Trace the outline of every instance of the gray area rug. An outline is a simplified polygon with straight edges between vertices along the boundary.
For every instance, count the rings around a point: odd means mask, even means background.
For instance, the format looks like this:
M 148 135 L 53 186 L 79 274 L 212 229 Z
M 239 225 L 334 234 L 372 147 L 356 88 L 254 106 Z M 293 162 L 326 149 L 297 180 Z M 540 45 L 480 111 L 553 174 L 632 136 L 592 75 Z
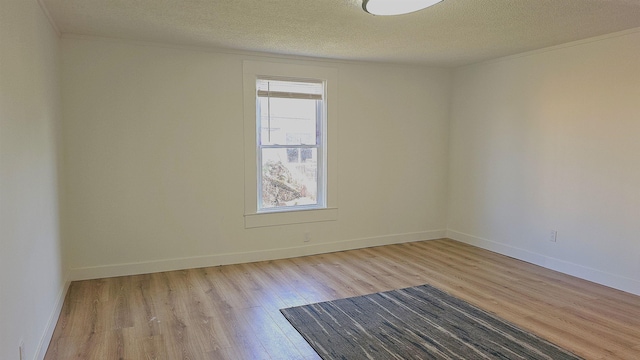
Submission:
M 362 359 L 462 359 L 548 359 L 557 360 L 581 358 L 555 345 L 429 285 L 415 287 L 284 309 L 280 311 L 324 360 L 337 359 L 353 360 Z

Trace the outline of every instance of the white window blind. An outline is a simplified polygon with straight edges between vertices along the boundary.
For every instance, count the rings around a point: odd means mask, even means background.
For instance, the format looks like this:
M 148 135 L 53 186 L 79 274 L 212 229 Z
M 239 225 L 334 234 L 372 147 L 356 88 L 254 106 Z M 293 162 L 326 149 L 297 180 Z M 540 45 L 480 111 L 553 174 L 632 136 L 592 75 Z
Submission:
M 256 85 L 258 97 L 285 98 L 321 100 L 323 99 L 324 87 L 322 81 L 312 80 L 303 82 L 275 80 L 271 79 L 258 79 Z

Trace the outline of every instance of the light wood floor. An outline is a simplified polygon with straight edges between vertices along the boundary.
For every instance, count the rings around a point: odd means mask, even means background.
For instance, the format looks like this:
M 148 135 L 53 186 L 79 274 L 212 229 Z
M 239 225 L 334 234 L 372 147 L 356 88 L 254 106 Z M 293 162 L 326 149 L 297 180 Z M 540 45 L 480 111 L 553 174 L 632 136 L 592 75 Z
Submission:
M 587 359 L 640 359 L 640 297 L 591 283 L 451 240 L 438 240 L 372 248 L 283 260 L 76 282 L 72 283 L 45 359 L 302 359 L 320 359 L 313 350 L 279 313 L 281 308 L 383 291 L 428 283 L 482 308 L 541 336 Z

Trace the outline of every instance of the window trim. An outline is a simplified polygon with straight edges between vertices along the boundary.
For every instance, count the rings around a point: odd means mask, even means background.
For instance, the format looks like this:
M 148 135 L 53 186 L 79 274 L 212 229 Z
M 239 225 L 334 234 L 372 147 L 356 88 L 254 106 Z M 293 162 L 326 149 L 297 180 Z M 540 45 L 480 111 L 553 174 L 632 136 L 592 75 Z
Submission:
M 244 165 L 245 172 L 244 183 L 245 192 L 244 207 L 245 228 L 249 228 L 337 220 L 338 214 L 337 165 L 338 93 L 338 70 L 334 68 L 283 62 L 266 62 L 245 60 L 243 65 L 244 147 L 245 160 Z M 274 77 L 279 79 L 316 80 L 324 81 L 325 87 L 325 93 L 324 108 L 326 112 L 325 131 L 325 194 L 326 203 L 324 207 L 285 209 L 258 211 L 258 158 L 256 110 L 256 80 Z

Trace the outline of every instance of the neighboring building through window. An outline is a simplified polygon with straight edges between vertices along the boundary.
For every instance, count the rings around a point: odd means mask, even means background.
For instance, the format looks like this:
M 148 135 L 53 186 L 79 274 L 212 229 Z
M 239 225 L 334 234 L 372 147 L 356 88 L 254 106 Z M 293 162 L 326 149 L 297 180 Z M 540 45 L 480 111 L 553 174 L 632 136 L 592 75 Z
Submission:
M 325 192 L 325 136 L 324 83 L 320 80 L 297 80 L 263 79 L 256 80 L 257 145 L 258 185 L 258 211 L 281 211 L 326 207 Z

